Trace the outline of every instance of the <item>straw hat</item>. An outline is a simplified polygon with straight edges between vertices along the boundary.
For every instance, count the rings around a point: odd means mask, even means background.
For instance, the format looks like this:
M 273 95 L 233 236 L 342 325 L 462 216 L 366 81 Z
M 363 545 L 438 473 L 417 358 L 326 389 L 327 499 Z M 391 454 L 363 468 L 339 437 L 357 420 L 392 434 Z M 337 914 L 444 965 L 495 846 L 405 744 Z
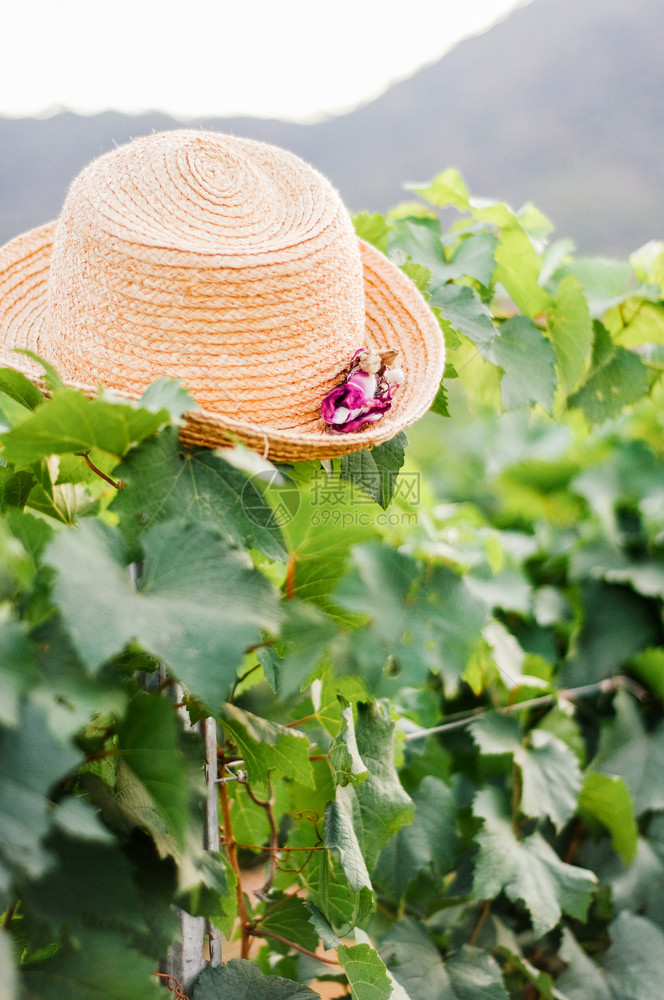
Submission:
M 442 376 L 444 349 L 438 323 L 411 281 L 377 250 L 355 237 L 350 218 L 333 188 L 318 172 L 290 153 L 265 144 L 214 133 L 179 130 L 138 139 L 93 161 L 72 184 L 59 219 L 14 239 L 0 250 L 0 364 L 17 368 L 38 382 L 41 368 L 13 348 L 29 348 L 53 364 L 65 381 L 93 394 L 100 385 L 135 399 L 160 376 L 181 377 L 203 409 L 187 415 L 180 434 L 184 443 L 215 447 L 239 440 L 279 461 L 337 456 L 388 440 L 423 414 L 431 404 Z M 321 400 L 347 377 L 351 360 L 362 346 L 374 351 L 396 351 L 404 376 L 388 412 L 361 430 L 345 433 L 327 426 L 321 416 Z

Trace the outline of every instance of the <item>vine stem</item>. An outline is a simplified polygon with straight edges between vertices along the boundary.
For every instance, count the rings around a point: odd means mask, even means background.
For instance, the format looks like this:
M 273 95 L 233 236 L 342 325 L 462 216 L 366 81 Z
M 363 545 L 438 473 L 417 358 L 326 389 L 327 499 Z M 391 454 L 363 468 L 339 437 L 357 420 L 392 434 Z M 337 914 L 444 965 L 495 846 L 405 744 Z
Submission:
M 330 959 L 319 955 L 271 931 L 263 930 L 258 929 L 252 926 L 247 929 L 247 934 L 253 936 L 268 937 L 278 941 L 287 946 L 294 949 L 315 960 L 329 965 L 340 966 L 341 964 L 338 960 Z
M 238 912 L 241 928 L 241 958 L 248 960 L 251 942 L 249 928 L 250 924 L 245 902 L 240 868 L 237 856 L 237 844 L 233 836 L 230 806 L 227 787 L 224 783 L 219 786 L 222 811 L 224 838 L 224 845 L 229 862 L 236 876 L 236 895 Z
M 18 901 L 15 900 L 6 910 L 2 926 L 3 931 L 8 931 L 10 926 L 18 904 Z
M 87 465 L 94 473 L 116 489 L 119 490 L 122 488 L 122 483 L 116 482 L 93 464 L 89 457 L 89 453 L 84 452 L 82 453 L 76 453 L 84 460 Z
M 468 946 L 474 946 L 480 934 L 482 928 L 490 911 L 490 900 L 485 900 L 482 904 L 478 917 L 468 940 Z
M 295 577 L 296 557 L 292 554 L 291 554 L 288 561 L 285 580 L 285 591 L 287 599 L 294 599 L 296 590 L 295 583 Z
M 267 800 L 262 800 L 257 797 L 249 785 L 244 785 L 249 796 L 254 803 L 265 811 L 268 820 L 270 831 L 270 867 L 268 875 L 264 884 L 261 889 L 262 894 L 267 893 L 271 887 L 277 870 L 277 855 L 276 853 L 279 848 L 279 833 L 273 808 L 274 804 L 271 783 L 268 777 L 268 790 L 269 794 Z

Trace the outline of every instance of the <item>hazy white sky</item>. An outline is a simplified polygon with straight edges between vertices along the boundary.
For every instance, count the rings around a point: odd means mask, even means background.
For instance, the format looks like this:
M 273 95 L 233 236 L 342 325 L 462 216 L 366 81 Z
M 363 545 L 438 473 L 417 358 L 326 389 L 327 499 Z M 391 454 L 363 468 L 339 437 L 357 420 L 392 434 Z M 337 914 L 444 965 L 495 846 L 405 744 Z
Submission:
M 236 113 L 307 120 L 322 114 L 341 111 L 380 94 L 388 84 L 441 57 L 458 39 L 484 29 L 525 0 L 261 0 L 13 0 L 4 12 L 0 61 L 0 115 L 36 115 L 63 105 L 82 113 L 111 108 L 130 112 L 157 108 L 177 116 L 222 116 Z

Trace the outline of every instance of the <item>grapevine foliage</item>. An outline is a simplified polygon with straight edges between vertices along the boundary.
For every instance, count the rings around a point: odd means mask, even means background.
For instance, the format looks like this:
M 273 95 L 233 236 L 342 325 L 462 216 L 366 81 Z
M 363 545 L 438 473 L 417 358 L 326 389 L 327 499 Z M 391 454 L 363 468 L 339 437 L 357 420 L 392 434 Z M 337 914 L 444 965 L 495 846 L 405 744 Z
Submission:
M 204 973 L 186 989 L 195 1000 L 252 995 L 297 1000 L 317 996 L 310 983 L 326 978 L 358 1000 L 536 997 L 551 1000 L 621 1000 L 657 996 L 664 974 L 664 300 L 664 245 L 651 242 L 625 262 L 577 258 L 567 242 L 549 242 L 551 226 L 538 210 L 471 199 L 457 172 L 447 170 L 386 216 L 357 216 L 357 233 L 387 253 L 420 287 L 445 332 L 449 363 L 431 415 L 390 443 L 334 462 L 274 467 L 241 449 L 188 451 L 178 443 L 177 424 L 192 400 L 178 383 L 158 382 L 135 407 L 106 393 L 91 399 L 52 380 L 48 400 L 15 371 L 1 371 L 0 864 L 2 995 L 7 998 L 142 1000 L 158 995 L 157 967 L 179 932 L 174 904 L 241 938 L 241 957 Z M 191 722 L 215 716 L 224 777 L 220 785 L 222 836 L 218 853 L 202 848 L 203 752 L 200 737 L 183 723 L 183 707 Z M 266 882 L 258 894 L 243 893 L 244 872 L 262 863 Z M 145 682 L 159 671 L 182 688 L 181 706 L 166 685 Z

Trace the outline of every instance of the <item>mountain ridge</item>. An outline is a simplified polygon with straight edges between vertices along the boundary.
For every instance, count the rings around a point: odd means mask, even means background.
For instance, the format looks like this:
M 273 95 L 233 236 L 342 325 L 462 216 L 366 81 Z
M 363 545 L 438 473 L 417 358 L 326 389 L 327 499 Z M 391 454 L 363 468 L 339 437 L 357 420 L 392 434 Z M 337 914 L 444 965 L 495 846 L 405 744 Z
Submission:
M 155 130 L 188 127 L 211 128 L 282 145 L 312 163 L 331 179 L 351 210 L 382 211 L 404 197 L 403 183 L 424 180 L 448 166 L 458 167 L 474 194 L 497 197 L 516 205 L 531 200 L 553 219 L 557 236 L 572 236 L 583 252 L 624 255 L 647 240 L 664 236 L 662 184 L 664 161 L 661 97 L 664 92 L 664 67 L 657 40 L 664 36 L 664 6 L 657 0 L 532 0 L 483 33 L 463 40 L 438 61 L 388 88 L 381 96 L 345 114 L 308 124 L 247 117 L 194 119 L 183 123 L 157 111 L 133 116 L 108 111 L 88 117 L 66 112 L 44 119 L 0 119 L 0 240 L 4 241 L 22 231 L 57 216 L 69 183 L 87 161 L 118 144 Z

